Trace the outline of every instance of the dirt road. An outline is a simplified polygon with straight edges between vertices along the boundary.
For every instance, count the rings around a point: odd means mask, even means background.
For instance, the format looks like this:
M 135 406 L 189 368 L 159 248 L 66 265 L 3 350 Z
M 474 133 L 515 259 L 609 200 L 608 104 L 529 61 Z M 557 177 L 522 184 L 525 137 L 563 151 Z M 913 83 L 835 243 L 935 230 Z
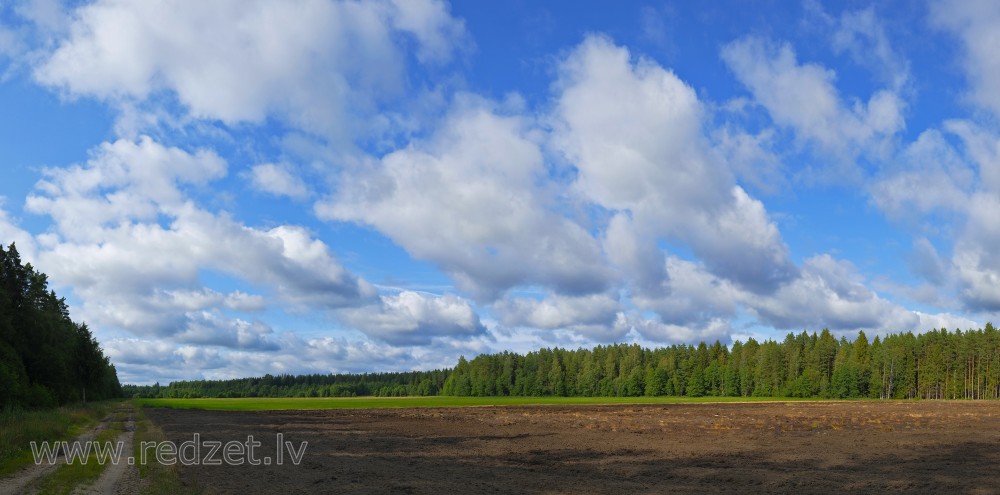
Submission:
M 76 487 L 73 493 L 78 494 L 107 495 L 120 495 L 136 493 L 138 484 L 138 470 L 124 462 L 116 464 L 108 464 L 95 482 Z M 61 450 L 54 464 L 44 461 L 39 464 L 33 464 L 9 477 L 0 478 L 0 494 L 31 494 L 40 493 L 39 486 L 47 476 L 51 475 L 62 465 L 66 463 L 65 452 Z M 73 440 L 81 443 L 91 441 L 108 428 L 116 416 L 127 415 L 127 419 L 123 425 L 123 432 L 118 435 L 115 442 L 123 442 L 122 460 L 132 455 L 132 436 L 134 431 L 133 408 L 132 404 L 123 404 L 93 428 Z
M 79 487 L 75 490 L 73 494 L 100 495 L 129 495 L 138 493 L 139 481 L 138 470 L 135 465 L 124 462 L 106 465 L 100 476 L 92 485 Z M 123 430 L 115 440 L 123 445 L 122 454 L 122 459 L 133 457 L 133 438 L 135 427 L 134 412 L 131 405 L 117 412 L 127 412 L 128 416 L 123 425 Z
M 223 466 L 192 465 L 180 469 L 181 480 L 188 486 L 214 493 L 698 493 L 999 493 L 994 473 L 1000 459 L 1000 402 L 810 402 L 800 403 L 702 404 L 639 406 L 553 406 L 258 412 L 226 412 L 150 409 L 145 412 L 176 443 L 187 441 L 197 432 L 202 440 L 245 441 L 250 434 L 262 443 L 257 453 L 276 458 L 278 433 L 292 447 L 309 442 L 299 466 L 284 458 L 284 464 Z

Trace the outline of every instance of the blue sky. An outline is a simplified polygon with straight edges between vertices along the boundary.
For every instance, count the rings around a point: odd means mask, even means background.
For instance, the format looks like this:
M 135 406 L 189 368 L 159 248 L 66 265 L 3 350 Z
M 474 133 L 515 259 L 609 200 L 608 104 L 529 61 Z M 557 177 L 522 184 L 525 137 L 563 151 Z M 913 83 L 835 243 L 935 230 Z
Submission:
M 0 5 L 0 242 L 16 246 L 70 302 L 73 318 L 88 322 L 127 383 L 277 374 L 426 369 L 452 366 L 460 355 L 634 341 L 648 346 L 782 337 L 788 332 L 831 330 L 840 335 L 980 327 L 1000 312 L 1000 51 L 996 47 L 1000 8 L 990 2 L 947 0 L 927 2 L 639 2 L 239 1 L 165 2 L 19 0 Z

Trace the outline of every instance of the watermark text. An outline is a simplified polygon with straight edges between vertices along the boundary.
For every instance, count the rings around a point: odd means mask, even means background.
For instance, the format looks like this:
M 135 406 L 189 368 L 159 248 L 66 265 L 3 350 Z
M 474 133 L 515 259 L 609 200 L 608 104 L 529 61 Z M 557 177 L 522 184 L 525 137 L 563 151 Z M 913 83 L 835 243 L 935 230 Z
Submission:
M 100 465 L 121 463 L 145 465 L 154 462 L 164 465 L 178 465 L 231 466 L 246 465 L 257 466 L 282 465 L 287 462 L 297 466 L 301 463 L 308 445 L 308 441 L 302 441 L 296 446 L 281 433 L 276 434 L 275 443 L 271 448 L 265 449 L 262 442 L 249 434 L 245 441 L 203 440 L 198 432 L 191 439 L 178 444 L 171 441 L 143 441 L 139 443 L 139 451 L 130 456 L 125 456 L 125 443 L 121 441 L 87 441 L 29 442 L 35 464 L 47 463 L 51 465 L 61 462 L 68 464 L 95 462 Z

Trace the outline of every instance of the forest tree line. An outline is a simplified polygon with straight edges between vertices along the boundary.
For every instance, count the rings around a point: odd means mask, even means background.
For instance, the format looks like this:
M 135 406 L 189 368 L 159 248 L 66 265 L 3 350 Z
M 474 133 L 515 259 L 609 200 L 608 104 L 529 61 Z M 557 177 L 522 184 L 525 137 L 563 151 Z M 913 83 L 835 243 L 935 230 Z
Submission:
M 115 369 L 103 352 L 87 326 L 72 321 L 65 301 L 48 288 L 48 276 L 37 271 L 29 264 L 23 264 L 14 243 L 5 249 L 0 244 L 0 409 L 14 407 L 43 408 L 84 400 L 97 400 L 121 396 L 121 389 Z
M 862 330 L 852 342 L 829 332 L 789 334 L 784 340 L 735 342 L 730 348 L 718 342 L 648 349 L 634 344 L 618 344 L 586 349 L 543 349 L 523 355 L 509 352 L 480 355 L 470 361 L 462 357 L 454 369 L 421 372 L 317 375 L 285 375 L 227 380 L 180 381 L 164 386 L 125 386 L 126 397 L 321 397 L 446 395 L 463 396 L 690 396 L 855 398 L 995 399 L 1000 397 L 1000 332 L 990 323 L 984 329 L 963 331 L 940 329 L 917 335 L 910 333 L 893 334 L 869 340 Z
M 438 395 L 451 370 L 351 374 L 269 375 L 258 377 L 223 380 L 176 381 L 162 387 L 159 383 L 152 385 L 123 385 L 125 397 L 144 398 L 242 398 L 265 397 L 343 397 L 372 396 L 389 397 Z
M 783 341 L 735 342 L 731 349 L 720 344 L 676 345 L 651 350 L 634 345 L 599 346 L 591 350 L 544 349 L 523 355 L 506 352 L 479 356 L 469 362 L 462 358 L 442 388 L 443 395 L 474 396 L 684 396 L 860 398 L 993 399 L 1000 397 L 1000 333 L 989 323 L 984 329 L 964 331 L 935 330 L 918 335 L 911 333 L 893 334 L 870 341 L 862 330 L 854 341 L 834 337 L 830 332 L 789 334 Z

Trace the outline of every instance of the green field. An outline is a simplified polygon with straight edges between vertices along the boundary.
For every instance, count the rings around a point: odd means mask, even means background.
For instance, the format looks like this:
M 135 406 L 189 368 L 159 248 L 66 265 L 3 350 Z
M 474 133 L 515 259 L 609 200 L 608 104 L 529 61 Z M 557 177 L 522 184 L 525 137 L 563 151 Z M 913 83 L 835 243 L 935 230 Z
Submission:
M 408 397 L 392 398 L 370 397 L 330 398 L 215 398 L 193 399 L 137 399 L 136 404 L 145 407 L 160 407 L 182 409 L 225 410 L 300 410 L 362 408 L 452 407 L 538 405 L 590 405 L 613 404 L 675 404 L 682 403 L 790 401 L 803 399 L 719 397 L 688 398 L 684 397 L 465 397 L 433 396 L 431 397 Z

